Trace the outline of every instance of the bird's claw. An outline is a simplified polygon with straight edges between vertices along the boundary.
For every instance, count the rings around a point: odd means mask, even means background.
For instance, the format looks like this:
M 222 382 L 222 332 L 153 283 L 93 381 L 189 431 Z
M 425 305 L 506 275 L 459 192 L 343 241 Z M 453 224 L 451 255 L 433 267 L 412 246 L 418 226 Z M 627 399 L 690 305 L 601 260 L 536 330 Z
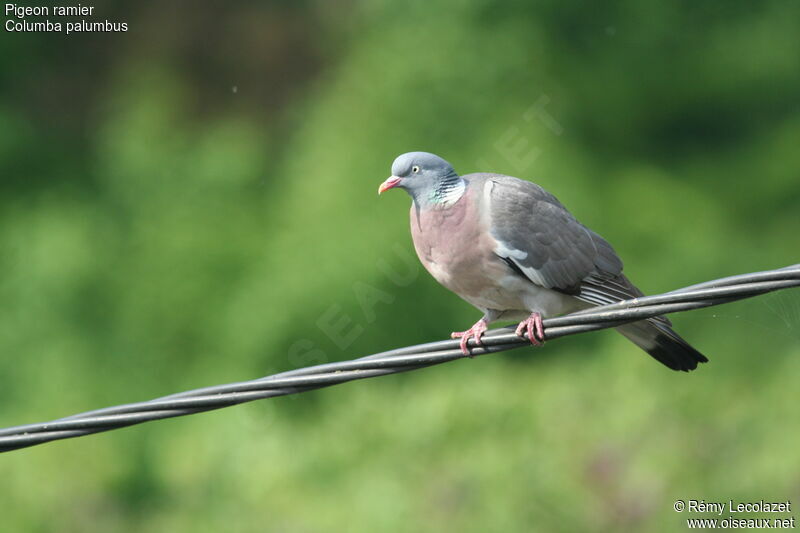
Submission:
M 481 338 L 489 326 L 484 318 L 483 318 L 477 322 L 468 330 L 461 332 L 454 332 L 450 334 L 452 339 L 460 338 L 460 348 L 462 353 L 466 356 L 471 356 L 468 346 L 468 342 L 470 338 L 474 338 L 476 345 L 483 345 Z
M 539 346 L 543 345 L 545 341 L 544 336 L 544 329 L 542 319 L 540 313 L 534 312 L 526 319 L 519 323 L 514 334 L 521 337 L 527 337 L 533 346 Z M 527 335 L 524 334 L 527 329 Z

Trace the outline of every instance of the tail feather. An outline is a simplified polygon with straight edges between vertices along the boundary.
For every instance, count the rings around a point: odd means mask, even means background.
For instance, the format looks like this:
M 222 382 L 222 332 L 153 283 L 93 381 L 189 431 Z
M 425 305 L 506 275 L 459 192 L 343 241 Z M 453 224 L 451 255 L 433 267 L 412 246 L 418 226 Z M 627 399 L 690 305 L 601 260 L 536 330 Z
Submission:
M 617 328 L 619 332 L 664 365 L 674 370 L 687 371 L 694 370 L 699 363 L 704 363 L 708 361 L 705 356 L 690 345 L 666 324 L 649 319 L 648 320 L 626 324 Z

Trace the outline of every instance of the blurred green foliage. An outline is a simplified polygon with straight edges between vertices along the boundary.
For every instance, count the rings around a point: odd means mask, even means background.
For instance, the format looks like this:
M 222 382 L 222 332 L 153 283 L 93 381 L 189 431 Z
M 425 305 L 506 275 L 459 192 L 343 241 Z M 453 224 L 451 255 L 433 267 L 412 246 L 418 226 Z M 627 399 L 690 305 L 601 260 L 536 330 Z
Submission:
M 96 408 L 437 339 L 473 323 L 479 313 L 435 283 L 415 262 L 408 232 L 408 198 L 400 193 L 374 195 L 396 154 L 423 149 L 445 156 L 460 172 L 497 171 L 533 180 L 555 193 L 580 219 L 614 243 L 630 275 L 646 292 L 661 292 L 708 279 L 797 263 L 800 240 L 800 4 L 786 0 L 762 2 L 621 0 L 607 4 L 484 0 L 465 2 L 230 2 L 224 9 L 210 2 L 99 2 L 95 12 L 130 24 L 128 34 L 59 35 L 3 33 L 0 46 L 0 426 L 35 422 Z M 676 328 L 712 360 L 692 375 L 669 372 L 612 331 L 581 336 L 515 352 L 38 447 L 0 456 L 0 518 L 6 531 L 664 531 L 683 530 L 686 516 L 671 510 L 675 498 L 800 500 L 800 423 L 796 414 L 800 353 L 800 301 L 797 290 L 674 317 Z M 326 333 L 324 323 L 344 320 L 344 338 Z

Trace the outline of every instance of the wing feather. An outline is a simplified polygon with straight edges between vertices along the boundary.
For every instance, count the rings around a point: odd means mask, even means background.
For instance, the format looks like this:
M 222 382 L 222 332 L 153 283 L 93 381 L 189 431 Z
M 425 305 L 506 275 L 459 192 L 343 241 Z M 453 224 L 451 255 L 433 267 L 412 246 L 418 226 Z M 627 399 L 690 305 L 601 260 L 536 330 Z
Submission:
M 482 174 L 476 176 L 490 186 L 487 196 L 491 234 L 497 242 L 495 253 L 509 264 L 512 271 L 527 278 L 534 284 L 566 293 L 592 304 L 601 305 L 638 297 L 644 295 L 622 273 L 623 265 L 612 246 L 600 236 L 584 226 L 552 195 L 534 183 L 507 176 Z M 670 324 L 665 318 L 657 321 Z

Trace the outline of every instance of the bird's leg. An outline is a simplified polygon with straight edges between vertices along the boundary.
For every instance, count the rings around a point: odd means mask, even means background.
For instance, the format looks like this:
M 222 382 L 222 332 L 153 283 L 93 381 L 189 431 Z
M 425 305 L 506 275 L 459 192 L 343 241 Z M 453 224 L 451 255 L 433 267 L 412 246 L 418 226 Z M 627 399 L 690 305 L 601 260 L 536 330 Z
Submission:
M 525 337 L 525 332 L 527 329 L 527 337 L 533 346 L 539 346 L 543 345 L 545 341 L 543 324 L 541 315 L 537 312 L 533 312 L 528 318 L 519 323 L 518 327 L 516 329 L 515 334 L 522 337 Z
M 471 356 L 467 345 L 470 338 L 474 338 L 477 345 L 482 345 L 481 336 L 484 334 L 488 327 L 488 322 L 484 316 L 469 329 L 462 332 L 455 332 L 451 333 L 451 339 L 461 338 L 460 347 L 463 354 L 467 356 Z

